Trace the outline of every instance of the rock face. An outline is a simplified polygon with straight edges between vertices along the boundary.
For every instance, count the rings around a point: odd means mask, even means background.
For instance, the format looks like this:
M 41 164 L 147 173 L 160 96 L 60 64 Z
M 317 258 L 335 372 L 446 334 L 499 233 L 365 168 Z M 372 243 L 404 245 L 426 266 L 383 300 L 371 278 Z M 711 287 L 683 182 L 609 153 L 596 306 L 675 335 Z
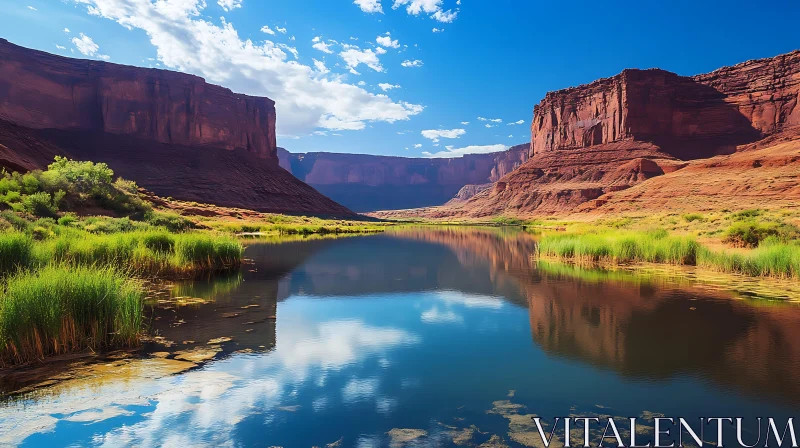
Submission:
M 170 71 L 131 67 L 101 62 L 66 58 L 17 46 L 0 38 L 0 165 L 13 169 L 42 168 L 55 154 L 106 162 L 120 175 L 130 178 L 159 195 L 264 211 L 328 214 L 350 214 L 349 210 L 337 204 L 290 176 L 278 166 L 275 126 L 276 116 L 275 103 L 270 99 L 236 94 L 225 88 L 209 84 L 199 77 Z
M 434 159 L 327 153 L 293 154 L 279 148 L 280 165 L 297 177 L 338 202 L 356 211 L 368 211 L 412 208 L 443 204 L 451 199 L 466 185 L 479 185 L 495 182 L 518 167 L 527 160 L 530 149 L 529 143 L 513 147 L 506 151 L 492 154 L 472 154 L 457 158 L 444 158 Z
M 138 68 L 102 62 L 66 58 L 22 48 L 0 38 L 0 118 L 32 129 L 91 130 L 186 146 L 208 146 L 226 149 L 244 149 L 264 159 L 276 159 L 275 104 L 271 99 L 236 94 L 225 88 L 209 84 L 199 77 L 163 70 Z
M 550 93 L 534 108 L 530 159 L 515 171 L 497 181 L 494 187 L 477 194 L 469 201 L 422 212 L 423 216 L 436 217 L 462 216 L 479 217 L 498 215 L 521 216 L 574 211 L 581 204 L 621 191 L 644 182 L 640 190 L 645 190 L 653 178 L 684 168 L 690 161 L 733 153 L 770 136 L 791 134 L 800 122 L 800 50 L 780 56 L 747 62 L 693 77 L 685 77 L 661 70 L 627 70 L 616 76 L 581 86 Z M 800 165 L 792 161 L 789 169 L 800 169 Z M 793 160 L 784 153 L 781 160 Z

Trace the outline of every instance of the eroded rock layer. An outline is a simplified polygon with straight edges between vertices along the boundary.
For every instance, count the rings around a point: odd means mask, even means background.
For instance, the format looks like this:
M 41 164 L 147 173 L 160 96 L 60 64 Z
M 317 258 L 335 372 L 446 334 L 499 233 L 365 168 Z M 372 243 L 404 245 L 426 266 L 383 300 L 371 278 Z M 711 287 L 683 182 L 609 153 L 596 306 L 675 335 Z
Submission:
M 225 88 L 206 83 L 202 78 L 175 72 L 118 65 L 104 62 L 72 59 L 20 47 L 0 38 L 0 165 L 13 170 L 43 168 L 56 155 L 106 162 L 119 174 L 162 196 L 261 211 L 333 215 L 352 214 L 348 210 L 299 181 L 278 166 L 275 126 L 276 114 L 274 102 L 267 98 L 236 94 Z
M 487 154 L 472 154 L 457 158 L 414 158 L 328 153 L 295 154 L 279 149 L 281 165 L 302 180 L 341 204 L 360 212 L 380 210 L 401 209 L 441 205 L 452 199 L 466 185 L 481 185 L 494 182 L 518 168 L 528 158 L 530 144 L 522 144 L 502 152 Z

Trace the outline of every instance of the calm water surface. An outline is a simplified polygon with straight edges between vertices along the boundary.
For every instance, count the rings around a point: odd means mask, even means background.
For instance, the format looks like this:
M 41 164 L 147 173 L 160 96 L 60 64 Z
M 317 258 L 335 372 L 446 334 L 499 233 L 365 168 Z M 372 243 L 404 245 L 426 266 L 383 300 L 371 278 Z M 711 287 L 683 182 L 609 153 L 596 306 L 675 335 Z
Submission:
M 536 446 L 529 414 L 549 417 L 578 415 L 715 417 L 796 417 L 800 404 L 800 307 L 779 301 L 746 300 L 732 293 L 663 278 L 601 273 L 530 261 L 536 243 L 529 234 L 507 230 L 452 228 L 407 229 L 374 236 L 282 243 L 251 242 L 246 254 L 251 261 L 237 277 L 177 285 L 153 299 L 147 309 L 159 337 L 134 356 L 111 355 L 100 362 L 78 362 L 43 375 L 38 370 L 4 378 L 5 399 L 0 406 L 0 444 L 31 446 L 353 446 Z

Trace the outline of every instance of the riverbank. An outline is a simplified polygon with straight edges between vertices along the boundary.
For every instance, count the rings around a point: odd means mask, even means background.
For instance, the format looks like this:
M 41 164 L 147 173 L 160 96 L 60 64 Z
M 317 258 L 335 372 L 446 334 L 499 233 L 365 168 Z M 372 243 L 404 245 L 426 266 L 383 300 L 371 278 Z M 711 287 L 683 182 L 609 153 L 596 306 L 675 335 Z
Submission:
M 634 263 L 651 263 L 696 266 L 722 272 L 743 274 L 749 276 L 800 279 L 800 233 L 798 211 L 749 209 L 733 212 L 724 210 L 715 212 L 675 215 L 627 216 L 575 222 L 558 221 L 565 231 L 556 233 L 543 231 L 536 255 L 564 260 L 583 265 L 622 265 Z M 527 223 L 528 229 L 535 232 L 542 231 L 543 224 L 552 225 L 553 221 L 535 221 Z
M 46 170 L 23 173 L 0 172 L 0 368 L 41 361 L 46 357 L 80 352 L 135 347 L 148 332 L 143 315 L 145 294 L 142 280 L 188 279 L 237 271 L 243 262 L 244 245 L 240 235 L 254 232 L 267 237 L 302 237 L 382 232 L 387 225 L 383 223 L 269 214 L 159 198 L 138 188 L 135 183 L 117 177 L 106 164 L 57 159 Z

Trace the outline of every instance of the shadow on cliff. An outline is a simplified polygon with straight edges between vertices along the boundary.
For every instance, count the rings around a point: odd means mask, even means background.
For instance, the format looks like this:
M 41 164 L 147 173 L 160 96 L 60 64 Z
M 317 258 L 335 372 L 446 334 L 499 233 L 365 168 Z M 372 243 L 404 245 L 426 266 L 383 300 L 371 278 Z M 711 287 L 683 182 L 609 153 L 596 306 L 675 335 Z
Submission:
M 762 132 L 754 127 L 749 119 L 733 104 L 726 101 L 727 95 L 710 86 L 705 85 L 687 77 L 680 77 L 680 86 L 672 98 L 672 115 L 669 129 L 662 133 L 642 136 L 641 140 L 650 141 L 667 153 L 683 160 L 701 159 L 735 152 L 737 146 L 752 143 L 763 138 Z M 641 95 L 643 102 L 648 100 L 648 95 Z M 646 120 L 647 116 L 634 118 Z

